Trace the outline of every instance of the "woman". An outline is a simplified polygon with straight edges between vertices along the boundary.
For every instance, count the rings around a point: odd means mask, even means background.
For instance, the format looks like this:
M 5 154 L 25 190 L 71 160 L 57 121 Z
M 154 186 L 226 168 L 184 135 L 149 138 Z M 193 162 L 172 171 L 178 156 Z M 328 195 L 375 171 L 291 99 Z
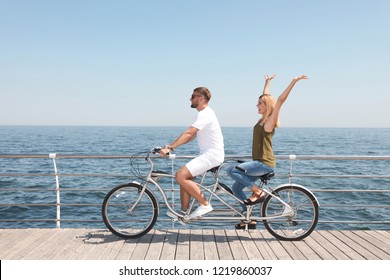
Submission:
M 269 94 L 270 81 L 276 76 L 275 74 L 270 76 L 266 75 L 263 93 L 259 98 L 257 106 L 258 112 L 262 116 L 258 122 L 254 127 L 253 133 L 252 150 L 252 161 L 239 164 L 236 168 L 232 167 L 228 172 L 229 176 L 234 179 L 233 190 L 234 194 L 244 202 L 243 211 L 246 211 L 246 205 L 253 205 L 264 202 L 265 194 L 255 183 L 259 176 L 272 172 L 276 165 L 275 158 L 272 147 L 272 139 L 275 132 L 275 128 L 279 126 L 279 115 L 281 107 L 286 100 L 298 80 L 309 79 L 304 75 L 294 78 L 289 85 L 279 97 L 276 102 L 273 97 Z M 247 187 L 252 189 L 252 194 L 248 199 L 242 190 Z M 247 227 L 251 229 L 256 229 L 256 221 L 252 221 Z M 245 224 L 241 223 L 236 225 L 236 229 L 245 229 Z M 246 170 L 245 174 L 242 170 Z

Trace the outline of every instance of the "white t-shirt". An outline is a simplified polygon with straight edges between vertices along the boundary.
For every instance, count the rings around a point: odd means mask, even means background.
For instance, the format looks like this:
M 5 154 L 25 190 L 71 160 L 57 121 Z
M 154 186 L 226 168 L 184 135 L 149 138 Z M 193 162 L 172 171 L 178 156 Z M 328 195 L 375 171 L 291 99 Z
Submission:
M 224 162 L 224 144 L 223 137 L 220 125 L 214 111 L 210 107 L 206 107 L 206 108 L 198 112 L 195 121 L 191 126 L 196 128 L 200 131 L 197 132 L 197 139 L 199 148 L 201 154 L 209 154 L 213 157 L 220 162 Z

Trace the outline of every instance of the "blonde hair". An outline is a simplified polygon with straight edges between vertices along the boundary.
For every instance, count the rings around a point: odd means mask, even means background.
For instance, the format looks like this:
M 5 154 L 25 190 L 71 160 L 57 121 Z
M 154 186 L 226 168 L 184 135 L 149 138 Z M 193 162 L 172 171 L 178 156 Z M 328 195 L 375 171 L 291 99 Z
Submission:
M 259 97 L 259 101 L 261 98 L 261 101 L 265 104 L 266 110 L 265 115 L 264 113 L 259 121 L 261 125 L 262 124 L 263 125 L 267 119 L 273 112 L 276 102 L 273 96 L 268 94 L 264 94 Z M 278 118 L 276 125 L 276 127 L 279 127 L 280 123 Z

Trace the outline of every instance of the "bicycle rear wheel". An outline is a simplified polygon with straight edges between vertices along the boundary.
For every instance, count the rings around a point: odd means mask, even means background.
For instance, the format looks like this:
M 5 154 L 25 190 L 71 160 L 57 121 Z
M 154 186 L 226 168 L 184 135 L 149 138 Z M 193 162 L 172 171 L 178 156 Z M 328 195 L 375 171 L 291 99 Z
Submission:
M 315 228 L 318 222 L 319 212 L 319 205 L 316 199 L 312 193 L 303 187 L 296 185 L 286 185 L 275 189 L 273 193 L 291 207 L 293 211 L 288 211 L 288 208 L 277 199 L 269 195 L 265 200 L 261 209 L 263 217 L 267 217 L 269 219 L 263 221 L 266 229 L 275 237 L 280 240 L 289 241 L 301 240 L 308 236 Z M 283 217 L 276 217 L 281 215 L 287 215 Z
M 114 188 L 107 194 L 102 205 L 102 214 L 104 222 L 108 229 L 113 233 L 124 238 L 137 238 L 149 232 L 156 222 L 158 214 L 158 204 L 153 194 L 146 188 L 145 191 L 138 203 L 132 208 L 139 197 L 143 186 L 133 183 L 128 183 L 130 184 L 121 185 Z

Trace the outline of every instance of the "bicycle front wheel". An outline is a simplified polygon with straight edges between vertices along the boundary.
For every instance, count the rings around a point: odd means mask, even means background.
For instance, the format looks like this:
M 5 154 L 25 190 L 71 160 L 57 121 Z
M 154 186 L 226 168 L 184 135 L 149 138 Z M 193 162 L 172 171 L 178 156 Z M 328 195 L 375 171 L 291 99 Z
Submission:
M 137 238 L 149 232 L 156 222 L 158 214 L 158 207 L 157 202 L 153 194 L 148 189 L 141 195 L 142 186 L 130 182 L 129 184 L 121 185 L 114 188 L 107 194 L 102 205 L 102 214 L 104 222 L 108 229 L 113 233 L 124 238 Z
M 266 218 L 263 222 L 267 230 L 275 237 L 280 240 L 289 241 L 301 240 L 308 236 L 315 228 L 318 222 L 319 212 L 319 205 L 316 199 L 312 193 L 303 187 L 296 185 L 286 185 L 278 188 L 273 191 L 274 197 L 269 195 L 265 200 L 262 207 L 262 216 Z M 291 208 L 286 207 L 280 200 L 281 200 L 288 204 Z

